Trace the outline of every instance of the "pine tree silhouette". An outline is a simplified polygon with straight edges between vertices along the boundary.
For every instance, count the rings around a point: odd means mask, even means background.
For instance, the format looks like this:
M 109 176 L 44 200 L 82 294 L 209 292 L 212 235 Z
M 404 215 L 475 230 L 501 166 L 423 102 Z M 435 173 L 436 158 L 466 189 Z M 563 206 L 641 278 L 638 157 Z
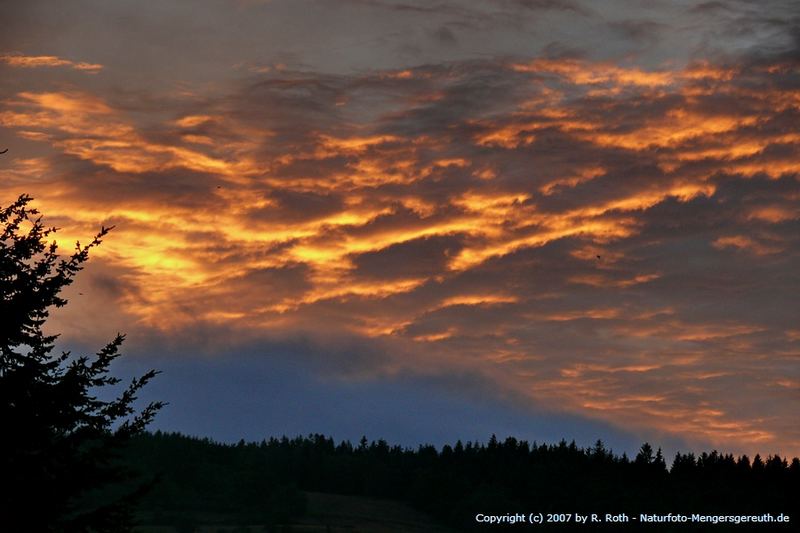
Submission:
M 101 531 L 128 531 L 131 521 L 131 502 L 139 490 L 132 483 L 124 491 L 119 483 L 126 480 L 130 473 L 115 464 L 116 453 L 130 437 L 143 431 L 163 404 L 155 401 L 136 413 L 132 406 L 139 391 L 157 372 L 151 371 L 136 379 L 115 400 L 103 401 L 95 396 L 96 390 L 120 382 L 109 374 L 109 366 L 118 356 L 124 337 L 120 335 L 93 356 L 74 357 L 68 352 L 54 353 L 56 335 L 45 335 L 43 328 L 51 308 L 63 306 L 68 302 L 59 295 L 81 269 L 92 248 L 98 245 L 110 229 L 105 227 L 87 246 L 76 245 L 74 253 L 66 257 L 59 256 L 56 242 L 47 242 L 56 229 L 44 227 L 37 210 L 28 206 L 32 199 L 24 194 L 8 207 L 0 208 L 0 348 L 0 420 L 4 436 L 0 441 L 0 470 L 2 474 L 0 497 L 0 520 L 9 531 L 66 532 Z

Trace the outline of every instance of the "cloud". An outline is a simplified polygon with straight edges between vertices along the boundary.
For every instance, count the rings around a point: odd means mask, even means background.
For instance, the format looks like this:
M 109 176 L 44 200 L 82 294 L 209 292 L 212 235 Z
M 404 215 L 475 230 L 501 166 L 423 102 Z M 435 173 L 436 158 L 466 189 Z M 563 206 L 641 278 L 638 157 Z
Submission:
M 108 318 L 135 337 L 217 351 L 229 343 L 307 342 L 294 351 L 309 361 L 329 357 L 330 378 L 355 381 L 401 376 L 476 375 L 515 405 L 587 416 L 644 435 L 678 434 L 689 443 L 710 443 L 734 450 L 798 453 L 800 433 L 785 422 L 797 408 L 796 275 L 800 214 L 797 190 L 800 104 L 791 45 L 748 47 L 740 54 L 697 51 L 697 57 L 654 64 L 649 58 L 634 60 L 624 52 L 655 25 L 634 14 L 596 30 L 624 32 L 625 46 L 603 55 L 589 48 L 441 59 L 416 65 L 372 62 L 370 68 L 315 68 L 312 62 L 255 72 L 229 65 L 273 65 L 270 57 L 228 60 L 223 81 L 176 86 L 169 80 L 146 89 L 81 82 L 31 81 L 30 87 L 14 85 L 0 105 L 0 124 L 20 148 L 0 171 L 0 198 L 28 191 L 62 229 L 60 243 L 89 238 L 101 224 L 117 226 L 95 256 L 98 266 L 80 309 L 111 299 L 121 312 Z M 473 7 L 369 3 L 410 17 L 439 17 L 421 32 L 458 28 L 458 46 L 437 48 L 462 50 L 492 25 L 477 24 Z M 568 4 L 506 2 L 491 12 L 496 22 L 513 9 L 584 21 Z M 652 18 L 656 27 L 681 27 L 681 18 L 672 11 Z M 63 319 L 76 336 L 88 336 L 77 313 Z M 278 1 L 241 10 L 290 9 Z
M 656 22 L 651 20 L 624 20 L 620 21 L 615 21 L 610 23 L 611 28 L 619 32 L 625 37 L 643 44 L 652 44 L 659 41 L 660 33 L 669 29 L 665 24 Z
M 0 55 L 0 60 L 11 67 L 18 68 L 60 67 L 64 66 L 68 67 L 91 74 L 95 74 L 103 69 L 103 65 L 84 62 L 76 62 L 55 56 L 30 56 L 18 52 L 14 53 Z
M 453 31 L 446 26 L 440 26 L 432 35 L 433 39 L 440 44 L 446 46 L 454 46 L 458 44 L 458 41 Z
M 539 10 L 557 10 L 570 11 L 583 15 L 587 15 L 591 12 L 579 3 L 568 0 L 513 0 L 513 3 L 526 9 L 538 11 Z
M 437 275 L 446 270 L 449 256 L 457 253 L 462 247 L 461 239 L 456 235 L 440 235 L 442 236 L 423 237 L 393 244 L 376 251 L 369 251 L 356 255 L 354 259 L 356 276 L 361 277 L 384 279 L 426 279 Z

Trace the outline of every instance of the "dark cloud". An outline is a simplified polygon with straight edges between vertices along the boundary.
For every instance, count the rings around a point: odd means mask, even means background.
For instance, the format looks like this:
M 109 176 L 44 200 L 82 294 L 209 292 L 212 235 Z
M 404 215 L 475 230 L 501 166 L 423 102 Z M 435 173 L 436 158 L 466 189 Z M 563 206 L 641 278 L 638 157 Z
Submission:
M 592 12 L 586 7 L 577 2 L 569 0 L 512 0 L 512 3 L 529 10 L 539 11 L 540 10 L 549 10 L 568 11 L 587 16 Z
M 355 275 L 376 279 L 389 279 L 426 278 L 434 276 L 446 269 L 447 261 L 462 248 L 461 236 L 446 236 L 427 237 L 398 243 L 374 252 L 369 252 L 355 256 L 354 261 L 356 266 Z
M 261 222 L 267 221 L 280 222 L 289 224 L 320 219 L 339 212 L 343 209 L 343 199 L 337 195 L 277 189 L 266 195 L 265 200 L 269 202 L 266 206 L 248 211 L 248 217 Z
M 435 41 L 439 44 L 446 46 L 454 46 L 458 44 L 458 40 L 456 36 L 452 30 L 446 26 L 440 26 L 437 30 L 433 32 L 432 36 Z
M 669 27 L 665 24 L 649 20 L 624 20 L 609 23 L 612 29 L 621 33 L 624 37 L 643 44 L 655 43 L 659 38 L 661 33 L 665 31 L 669 31 Z

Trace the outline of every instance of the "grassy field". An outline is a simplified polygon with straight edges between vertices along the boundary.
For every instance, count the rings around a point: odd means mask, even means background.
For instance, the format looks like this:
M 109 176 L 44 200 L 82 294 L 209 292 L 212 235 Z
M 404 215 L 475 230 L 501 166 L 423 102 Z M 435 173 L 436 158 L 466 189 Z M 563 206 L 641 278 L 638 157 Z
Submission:
M 415 510 L 405 503 L 388 500 L 382 500 L 353 496 L 307 492 L 307 511 L 305 515 L 291 523 L 272 527 L 256 524 L 248 526 L 239 526 L 225 525 L 224 518 L 218 517 L 210 523 L 202 524 L 200 516 L 193 533 L 262 533 L 266 532 L 285 533 L 451 533 L 448 529 L 438 526 L 428 516 Z M 188 533 L 193 530 L 188 525 L 183 528 L 164 526 L 143 526 L 136 529 L 137 533 Z

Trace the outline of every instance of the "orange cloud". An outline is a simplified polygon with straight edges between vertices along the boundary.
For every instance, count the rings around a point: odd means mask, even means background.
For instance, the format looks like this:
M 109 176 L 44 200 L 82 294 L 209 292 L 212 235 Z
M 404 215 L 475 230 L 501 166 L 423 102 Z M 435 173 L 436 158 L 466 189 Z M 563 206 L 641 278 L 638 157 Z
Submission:
M 785 74 L 700 63 L 663 71 L 587 60 L 536 59 L 515 65 L 488 63 L 478 72 L 432 67 L 341 78 L 273 69 L 258 83 L 228 96 L 174 101 L 175 95 L 132 104 L 90 87 L 18 92 L 1 102 L 0 120 L 34 155 L 17 156 L 0 170 L 0 192 L 5 198 L 29 189 L 61 228 L 60 242 L 86 239 L 101 223 L 117 227 L 96 254 L 121 287 L 114 298 L 140 328 L 178 334 L 191 327 L 229 327 L 244 335 L 345 334 L 382 343 L 394 357 L 384 371 L 474 372 L 531 402 L 612 422 L 623 420 L 630 429 L 672 432 L 747 448 L 800 442 L 793 430 L 759 418 L 757 404 L 778 398 L 772 405 L 791 405 L 792 380 L 781 374 L 798 341 L 790 310 L 775 314 L 779 299 L 795 287 L 775 287 L 796 249 L 798 135 L 790 130 L 800 99 L 773 78 Z M 65 60 L 28 58 L 31 65 L 73 66 Z M 500 93 L 487 100 L 486 83 L 493 78 Z
M 103 65 L 83 62 L 75 62 L 55 56 L 30 56 L 19 53 L 8 54 L 0 55 L 0 60 L 11 67 L 20 68 L 60 67 L 65 66 L 92 74 L 95 74 L 104 68 Z
M 592 63 L 584 61 L 569 59 L 537 59 L 525 64 L 516 64 L 512 66 L 514 71 L 529 73 L 552 73 L 564 78 L 570 82 L 579 85 L 589 85 L 602 84 L 642 86 L 650 88 L 663 86 L 672 83 L 675 78 L 674 74 L 668 71 L 662 72 L 646 71 L 635 67 L 627 68 L 608 63 Z
M 761 243 L 747 236 L 741 235 L 734 235 L 717 238 L 713 243 L 713 246 L 720 249 L 731 248 L 747 251 L 760 256 L 781 253 L 782 248 Z

